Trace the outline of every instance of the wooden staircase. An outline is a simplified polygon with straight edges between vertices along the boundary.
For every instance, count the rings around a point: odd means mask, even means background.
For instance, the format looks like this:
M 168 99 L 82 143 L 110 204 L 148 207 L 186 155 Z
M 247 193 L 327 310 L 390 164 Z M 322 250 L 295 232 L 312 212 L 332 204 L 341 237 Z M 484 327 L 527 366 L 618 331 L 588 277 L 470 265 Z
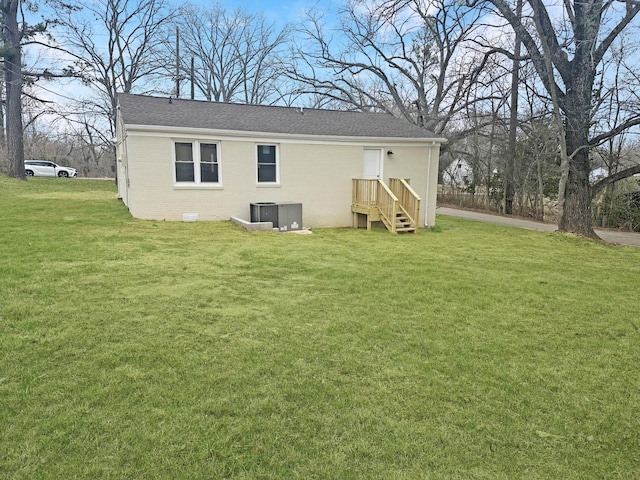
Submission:
M 353 224 L 354 228 L 358 228 L 359 220 L 359 215 L 365 215 L 367 222 L 367 230 L 370 230 L 372 221 L 381 221 L 391 233 L 417 233 L 420 199 L 410 186 L 408 179 L 390 178 L 388 187 L 381 179 L 353 179 L 352 202 Z
M 414 223 L 409 216 L 402 212 L 397 212 L 395 219 L 395 232 L 398 233 L 402 232 L 415 233 L 416 229 L 415 221 Z

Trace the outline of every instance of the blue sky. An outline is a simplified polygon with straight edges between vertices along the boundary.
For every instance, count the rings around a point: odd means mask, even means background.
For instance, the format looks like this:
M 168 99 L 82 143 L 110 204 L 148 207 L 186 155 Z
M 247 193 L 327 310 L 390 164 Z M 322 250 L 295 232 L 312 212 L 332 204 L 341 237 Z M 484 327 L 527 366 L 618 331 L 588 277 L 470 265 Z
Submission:
M 226 0 L 218 2 L 228 10 L 233 10 L 239 8 L 251 13 L 258 13 L 263 12 L 269 19 L 283 23 L 299 21 L 304 10 L 308 10 L 315 6 L 325 11 L 335 9 L 337 5 L 343 3 L 339 0 L 245 0 Z M 193 0 L 190 3 L 207 7 L 215 3 L 209 0 Z
M 178 7 L 187 3 L 200 6 L 207 9 L 218 3 L 229 12 L 239 8 L 247 12 L 255 14 L 264 13 L 267 19 L 281 27 L 288 22 L 294 26 L 301 24 L 305 11 L 317 8 L 326 13 L 337 12 L 337 8 L 347 0 L 218 0 L 190 0 L 184 3 L 177 0 L 167 0 L 168 5 Z M 24 53 L 27 64 L 34 61 L 39 62 L 50 62 L 55 64 L 60 54 L 36 47 L 26 49 Z M 33 23 L 40 21 L 42 17 L 49 18 L 56 17 L 44 2 L 37 13 L 33 13 L 26 10 L 24 12 L 28 22 Z
M 279 27 L 289 24 L 294 28 L 301 25 L 304 19 L 304 12 L 309 10 L 316 9 L 326 14 L 329 21 L 337 18 L 337 9 L 347 1 L 345 0 L 202 0 L 189 0 L 188 3 L 206 8 L 212 8 L 217 2 L 230 13 L 238 7 L 249 13 L 255 14 L 264 13 L 268 21 L 273 22 Z M 57 108 L 64 109 L 66 105 L 71 103 L 80 97 L 92 95 L 90 88 L 73 79 L 59 79 L 52 82 L 39 82 L 35 87 L 38 97 L 57 104 Z M 33 46 L 24 50 L 24 59 L 28 67 L 50 65 L 52 70 L 63 65 L 69 64 L 71 61 L 61 53 L 38 46 Z M 33 23 L 40 21 L 42 17 L 49 18 L 55 17 L 55 13 L 50 10 L 46 4 L 42 3 L 37 14 L 24 10 L 28 22 Z M 174 7 L 179 7 L 187 3 L 176 0 L 166 0 L 167 4 Z M 102 38 L 98 35 L 98 41 Z

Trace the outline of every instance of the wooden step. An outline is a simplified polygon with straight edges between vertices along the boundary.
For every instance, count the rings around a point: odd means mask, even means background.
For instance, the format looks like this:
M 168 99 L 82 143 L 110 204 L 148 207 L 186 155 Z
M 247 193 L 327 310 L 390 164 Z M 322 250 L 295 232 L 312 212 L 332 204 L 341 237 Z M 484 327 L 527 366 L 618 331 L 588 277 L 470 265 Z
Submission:
M 396 217 L 395 228 L 396 232 L 416 232 L 416 226 L 405 216 L 401 217 Z

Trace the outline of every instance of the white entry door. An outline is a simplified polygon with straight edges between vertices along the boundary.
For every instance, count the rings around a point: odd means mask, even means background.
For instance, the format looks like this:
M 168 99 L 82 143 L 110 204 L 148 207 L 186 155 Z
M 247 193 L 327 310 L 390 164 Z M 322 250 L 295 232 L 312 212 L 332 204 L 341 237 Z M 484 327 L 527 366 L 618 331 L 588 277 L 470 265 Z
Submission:
M 372 149 L 364 148 L 363 171 L 363 178 L 370 179 L 383 178 L 383 158 L 381 149 Z

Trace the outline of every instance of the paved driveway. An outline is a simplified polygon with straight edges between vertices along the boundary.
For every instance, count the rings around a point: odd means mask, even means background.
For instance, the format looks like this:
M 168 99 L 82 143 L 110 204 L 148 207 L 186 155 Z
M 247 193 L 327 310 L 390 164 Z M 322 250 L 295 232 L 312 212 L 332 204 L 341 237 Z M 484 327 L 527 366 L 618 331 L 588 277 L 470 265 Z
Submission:
M 511 217 L 465 210 L 456 209 L 447 207 L 437 207 L 436 214 L 468 219 L 472 220 L 541 231 L 553 231 L 557 230 L 557 225 L 522 219 L 515 217 Z M 596 233 L 604 240 L 609 243 L 632 246 L 640 246 L 640 233 L 625 232 L 614 230 L 595 229 Z

